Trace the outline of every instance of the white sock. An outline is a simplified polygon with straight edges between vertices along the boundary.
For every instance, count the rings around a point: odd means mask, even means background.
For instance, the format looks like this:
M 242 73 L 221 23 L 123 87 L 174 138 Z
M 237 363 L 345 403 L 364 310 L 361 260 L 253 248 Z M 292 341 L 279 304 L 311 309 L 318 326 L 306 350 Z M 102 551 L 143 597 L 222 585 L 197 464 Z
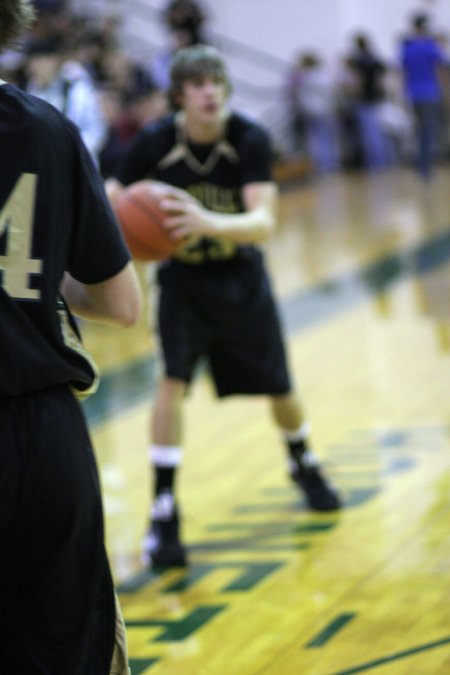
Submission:
M 162 445 L 151 445 L 149 448 L 149 456 L 152 464 L 157 467 L 175 467 L 181 464 L 182 456 L 182 448 L 178 446 Z
M 284 430 L 284 435 L 285 439 L 289 442 L 294 442 L 303 440 L 307 439 L 310 434 L 311 428 L 311 424 L 308 422 L 303 422 L 297 430 L 292 431 Z

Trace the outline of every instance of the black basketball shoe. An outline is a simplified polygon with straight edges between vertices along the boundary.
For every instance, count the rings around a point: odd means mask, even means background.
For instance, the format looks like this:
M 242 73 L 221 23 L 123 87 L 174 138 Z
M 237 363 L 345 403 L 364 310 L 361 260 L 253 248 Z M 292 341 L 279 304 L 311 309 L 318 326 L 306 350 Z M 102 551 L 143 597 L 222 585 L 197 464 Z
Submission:
M 152 507 L 150 527 L 143 544 L 143 560 L 151 568 L 158 568 L 183 567 L 187 565 L 186 552 L 179 539 L 180 521 L 179 512 L 172 495 L 168 493 L 162 493 L 156 498 Z
M 334 511 L 341 508 L 341 503 L 337 491 L 321 473 L 319 465 L 314 462 L 308 462 L 305 456 L 306 461 L 298 462 L 290 460 L 290 475 L 292 479 L 301 489 L 305 496 L 310 508 L 316 511 Z

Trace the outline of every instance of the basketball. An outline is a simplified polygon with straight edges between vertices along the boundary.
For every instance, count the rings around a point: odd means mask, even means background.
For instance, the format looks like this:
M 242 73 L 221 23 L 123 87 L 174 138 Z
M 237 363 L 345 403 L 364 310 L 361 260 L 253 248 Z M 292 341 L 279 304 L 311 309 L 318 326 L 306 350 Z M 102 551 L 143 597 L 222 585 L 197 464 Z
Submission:
M 163 222 L 168 214 L 160 206 L 160 201 L 171 193 L 171 187 L 149 180 L 143 180 L 132 184 L 121 192 L 115 204 L 114 209 L 126 241 L 132 255 L 135 259 L 143 261 L 153 261 L 165 259 L 173 255 L 180 245 L 180 241 L 173 241 L 163 226 Z

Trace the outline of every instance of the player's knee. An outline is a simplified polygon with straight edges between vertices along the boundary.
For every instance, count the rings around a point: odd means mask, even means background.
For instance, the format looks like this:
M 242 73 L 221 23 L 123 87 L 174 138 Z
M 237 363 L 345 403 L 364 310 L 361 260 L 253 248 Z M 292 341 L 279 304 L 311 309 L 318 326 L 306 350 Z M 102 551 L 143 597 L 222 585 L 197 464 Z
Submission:
M 186 391 L 186 383 L 180 380 L 168 377 L 164 377 L 160 382 L 158 386 L 158 397 L 167 401 L 173 401 L 173 402 L 181 400 L 184 396 Z

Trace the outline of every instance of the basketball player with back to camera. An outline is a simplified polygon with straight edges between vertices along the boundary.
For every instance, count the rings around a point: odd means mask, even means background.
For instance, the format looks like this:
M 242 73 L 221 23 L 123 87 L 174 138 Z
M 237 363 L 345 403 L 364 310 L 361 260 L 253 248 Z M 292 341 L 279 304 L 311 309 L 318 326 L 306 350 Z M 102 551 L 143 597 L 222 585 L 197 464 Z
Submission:
M 0 311 L 0 530 L 1 546 L 0 565 L 1 591 L 0 671 L 6 675 L 124 675 L 129 672 L 125 656 L 115 651 L 116 625 L 120 619 L 104 544 L 102 505 L 95 460 L 86 424 L 77 398 L 88 395 L 97 380 L 95 367 L 82 347 L 75 322 L 67 306 L 84 318 L 128 327 L 137 321 L 141 300 L 136 274 L 96 169 L 73 124 L 49 104 L 1 80 L 0 85 Z M 34 15 L 30 0 L 0 0 L 0 48 L 6 48 L 31 22 Z
M 114 204 L 124 187 L 144 179 L 154 179 L 188 191 L 185 195 L 168 196 L 163 203 L 167 211 L 166 228 L 182 245 L 177 253 L 158 267 L 159 292 L 158 327 L 165 369 L 157 387 L 153 408 L 150 453 L 154 474 L 154 494 L 149 531 L 144 543 L 144 553 L 150 565 L 166 567 L 186 564 L 186 551 L 180 539 L 180 517 L 174 492 L 175 476 L 182 459 L 182 425 L 183 401 L 200 357 L 207 357 L 218 397 L 235 394 L 264 395 L 270 397 L 272 415 L 283 436 L 287 449 L 291 476 L 304 494 L 310 508 L 319 511 L 331 511 L 340 508 L 339 497 L 322 472 L 309 446 L 308 429 L 298 398 L 292 386 L 277 312 L 259 244 L 274 230 L 278 190 L 271 176 L 271 150 L 269 137 L 262 127 L 227 107 L 230 84 L 223 59 L 214 47 L 197 45 L 177 51 L 172 63 L 170 97 L 176 112 L 145 127 L 133 143 L 118 175 L 107 184 L 107 191 Z

